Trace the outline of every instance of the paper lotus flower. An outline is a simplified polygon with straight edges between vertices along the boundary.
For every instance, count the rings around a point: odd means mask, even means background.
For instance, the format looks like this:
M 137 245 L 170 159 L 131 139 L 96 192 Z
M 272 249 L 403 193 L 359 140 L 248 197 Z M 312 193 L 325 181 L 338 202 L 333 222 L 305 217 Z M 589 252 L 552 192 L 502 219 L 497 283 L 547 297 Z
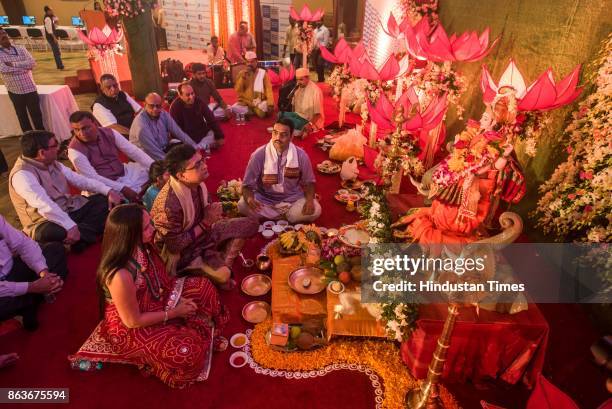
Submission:
M 282 67 L 278 74 L 274 71 L 270 69 L 267 70 L 267 73 L 273 86 L 280 86 L 291 80 L 295 77 L 295 69 L 292 63 L 289 69 Z
M 332 63 L 337 64 L 341 64 L 348 63 L 353 55 L 353 53 L 350 47 L 344 38 L 340 38 L 337 43 L 334 49 L 333 54 L 324 46 L 320 46 L 321 56 L 326 60 Z
M 475 31 L 469 32 L 465 32 L 459 36 L 452 34 L 449 38 L 443 26 L 439 24 L 430 35 L 431 28 L 427 20 L 423 18 L 412 28 L 408 23 L 404 27 L 404 32 L 408 52 L 415 58 L 422 60 L 427 60 L 435 62 L 456 61 L 461 61 L 470 62 L 477 61 L 485 57 L 489 53 L 499 40 L 497 38 L 489 47 L 489 42 L 490 28 L 485 29 L 479 37 Z
M 111 46 L 116 44 L 120 42 L 122 37 L 122 32 L 110 28 L 107 24 L 101 31 L 98 27 L 94 27 L 86 36 L 82 30 L 77 30 L 77 32 L 82 41 L 90 46 L 95 47 Z
M 579 96 L 584 87 L 577 88 L 581 65 L 576 66 L 565 78 L 558 83 L 554 81 L 552 69 L 550 68 L 540 75 L 539 78 L 527 87 L 524 79 L 513 60 L 510 60 L 508 65 L 497 84 L 493 81 L 487 67 L 483 66 L 481 81 L 481 88 L 483 92 L 483 99 L 485 103 L 491 103 L 495 97 L 499 89 L 509 87 L 515 90 L 518 102 L 517 109 L 520 111 L 545 111 L 557 108 L 572 102 Z
M 298 15 L 297 11 L 291 5 L 290 10 L 290 15 L 294 20 L 299 21 L 313 22 L 321 20 L 325 12 L 321 9 L 317 9 L 313 14 L 306 4 Z
M 403 35 L 406 28 L 410 26 L 410 22 L 408 17 L 406 16 L 403 21 L 399 24 L 392 13 L 390 13 L 386 26 L 381 22 L 382 27 L 384 32 L 388 35 L 394 38 L 399 38 Z
M 443 119 L 448 106 L 445 94 L 440 98 L 435 97 L 423 111 L 419 109 L 418 97 L 411 86 L 396 102 L 394 106 L 382 92 L 376 106 L 373 106 L 369 100 L 367 101 L 368 107 L 368 111 L 373 122 L 375 122 L 380 130 L 384 132 L 389 132 L 395 129 L 395 124 L 393 120 L 396 110 L 402 107 L 405 120 L 402 125 L 402 129 L 406 131 L 413 132 L 421 130 L 428 131 L 438 126 Z M 411 111 L 415 112 L 410 116 Z
M 408 72 L 411 68 L 408 56 L 405 56 L 398 62 L 394 55 L 390 55 L 385 63 L 378 71 L 374 66 L 366 54 L 362 59 L 354 58 L 349 61 L 349 67 L 352 74 L 357 77 L 372 81 L 389 81 L 402 76 Z

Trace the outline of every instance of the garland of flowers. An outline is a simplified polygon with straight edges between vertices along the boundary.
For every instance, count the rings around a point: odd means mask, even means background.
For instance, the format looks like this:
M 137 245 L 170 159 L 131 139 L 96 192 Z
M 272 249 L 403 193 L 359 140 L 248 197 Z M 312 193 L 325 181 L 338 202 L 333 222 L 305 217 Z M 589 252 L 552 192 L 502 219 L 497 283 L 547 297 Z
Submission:
M 345 67 L 344 65 L 340 64 L 335 66 L 330 75 L 325 82 L 330 86 L 331 94 L 337 102 L 339 100 L 343 90 L 346 87 L 353 81 L 354 77 L 350 73 Z
M 391 243 L 395 241 L 393 236 L 391 227 L 392 221 L 391 215 L 383 188 L 371 184 L 365 184 L 366 193 L 363 200 L 363 205 L 359 207 L 359 212 L 365 220 L 362 222 L 369 234 L 371 244 L 384 243 Z M 389 338 L 401 342 L 407 340 L 410 335 L 413 331 L 418 317 L 418 305 L 394 302 L 376 304 L 376 319 L 385 322 L 385 328 Z
M 610 108 L 612 104 L 612 34 L 606 41 L 598 59 L 593 63 L 599 68 L 589 80 L 597 88 L 579 106 L 564 134 L 569 141 L 566 151 L 568 155 L 567 160 L 558 166 L 548 181 L 540 186 L 539 191 L 543 194 L 532 216 L 539 218 L 536 226 L 541 227 L 546 234 L 552 234 L 560 241 L 583 241 L 603 243 L 612 242 L 612 144 L 611 139 L 612 119 Z
M 265 340 L 266 333 L 270 330 L 271 322 L 267 321 L 256 325 L 251 335 L 249 350 L 252 354 L 252 360 L 263 367 L 277 370 L 309 372 L 325 369 L 340 363 L 344 363 L 352 365 L 362 365 L 370 368 L 382 379 L 384 386 L 383 408 L 394 409 L 403 407 L 404 396 L 407 391 L 418 386 L 418 381 L 411 376 L 408 369 L 401 360 L 398 347 L 393 343 L 386 341 L 344 339 L 340 340 L 334 340 L 324 347 L 313 351 L 294 353 L 288 353 L 271 350 Z M 459 408 L 458 404 L 448 390 L 441 384 L 440 389 L 440 396 L 445 408 Z
M 309 54 L 314 46 L 314 30 L 311 24 L 307 21 L 303 21 L 302 24 L 298 24 L 299 33 L 296 41 L 296 45 L 295 49 L 300 50 L 302 53 L 305 45 L 307 45 L 306 49 Z
M 409 15 L 413 21 L 419 20 L 422 17 L 428 17 L 432 22 L 436 22 L 440 19 L 437 12 L 438 10 L 438 0 L 400 0 L 400 6 L 406 15 Z
M 142 0 L 104 0 L 104 4 L 106 13 L 110 16 L 122 16 L 126 18 L 134 18 L 140 14 L 145 12 L 144 5 L 148 1 Z
M 383 189 L 371 183 L 364 184 L 365 193 L 362 204 L 359 208 L 359 212 L 364 220 L 364 228 L 367 230 L 370 237 L 370 243 L 374 244 L 381 243 L 392 243 L 394 240 L 391 227 L 392 222 L 391 215 Z

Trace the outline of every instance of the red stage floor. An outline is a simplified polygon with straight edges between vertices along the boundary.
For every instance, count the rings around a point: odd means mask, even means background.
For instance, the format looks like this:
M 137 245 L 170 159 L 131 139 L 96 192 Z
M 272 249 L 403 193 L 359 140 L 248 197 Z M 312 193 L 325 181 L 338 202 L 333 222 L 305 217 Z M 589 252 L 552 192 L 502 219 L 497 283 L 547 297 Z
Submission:
M 172 390 L 155 378 L 144 378 L 134 366 L 106 365 L 100 372 L 83 372 L 70 369 L 66 357 L 77 350 L 98 322 L 98 301 L 95 289 L 95 275 L 100 249 L 98 245 L 79 255 L 71 255 L 69 259 L 70 273 L 64 289 L 53 304 L 45 305 L 40 314 L 41 329 L 32 334 L 19 329 L 0 338 L 0 353 L 18 352 L 22 359 L 16 365 L 0 371 L 0 386 L 5 387 L 55 387 L 70 388 L 70 407 L 93 409 L 193 407 L 216 409 L 349 409 L 374 408 L 374 394 L 368 378 L 363 374 L 346 371 L 337 371 L 323 377 L 305 380 L 291 380 L 258 375 L 247 366 L 236 370 L 227 363 L 232 349 L 214 356 L 210 379 L 184 390 Z M 555 384 L 568 393 L 584 408 L 593 408 L 607 397 L 604 391 L 605 376 L 590 363 L 588 347 L 598 337 L 581 306 L 571 305 L 548 305 L 540 307 L 551 328 L 545 373 Z M 211 176 L 207 183 L 211 191 L 215 191 L 220 181 L 241 177 L 251 152 L 269 139 L 266 129 L 273 120 L 253 120 L 240 128 L 232 122 L 222 124 L 226 137 L 226 145 L 209 160 Z M 477 389 L 471 384 L 448 385 L 464 408 L 478 408 L 480 398 L 510 408 L 522 408 L 529 393 L 521 386 L 507 387 L 492 383 L 489 389 Z M 356 217 L 333 199 L 331 193 L 339 187 L 338 178 L 317 174 L 317 190 L 322 196 L 323 215 L 318 223 L 323 226 L 336 226 L 353 221 Z M 231 311 L 231 320 L 224 334 L 228 335 L 251 328 L 240 316 L 242 306 L 252 299 L 235 290 L 221 296 Z M 314 137 L 296 143 L 305 148 L 315 164 L 326 158 L 325 154 L 314 146 Z M 265 242 L 259 237 L 248 243 L 245 253 L 247 257 L 254 257 Z M 329 122 L 337 116 L 331 98 L 326 98 L 326 115 Z M 235 100 L 232 90 L 221 90 L 228 103 Z M 236 272 L 239 281 L 248 273 L 238 266 Z M 261 298 L 269 301 L 269 296 Z

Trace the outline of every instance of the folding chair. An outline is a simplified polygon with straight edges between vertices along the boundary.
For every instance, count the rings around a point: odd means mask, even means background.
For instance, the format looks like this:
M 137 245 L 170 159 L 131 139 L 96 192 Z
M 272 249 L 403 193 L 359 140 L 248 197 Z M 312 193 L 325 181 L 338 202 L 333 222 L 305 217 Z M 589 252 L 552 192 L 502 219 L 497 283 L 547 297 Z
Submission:
M 21 45 L 26 47 L 31 46 L 29 43 L 28 38 L 21 35 L 21 31 L 19 30 L 20 29 L 7 27 L 3 30 L 5 30 L 9 37 L 13 42 L 13 43 L 17 45 Z
M 46 52 L 48 49 L 48 45 L 46 39 L 42 30 L 38 28 L 27 28 L 26 31 L 31 43 L 33 47 L 36 43 L 37 49 L 44 49 Z

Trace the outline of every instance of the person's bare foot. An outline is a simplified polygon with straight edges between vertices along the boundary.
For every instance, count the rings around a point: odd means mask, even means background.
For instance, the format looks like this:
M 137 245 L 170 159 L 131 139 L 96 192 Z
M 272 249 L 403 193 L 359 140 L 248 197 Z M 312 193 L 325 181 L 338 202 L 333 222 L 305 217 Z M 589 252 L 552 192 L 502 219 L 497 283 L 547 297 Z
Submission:
M 0 355 L 0 369 L 14 364 L 15 363 L 19 360 L 19 357 L 17 353 L 10 353 L 8 354 Z

